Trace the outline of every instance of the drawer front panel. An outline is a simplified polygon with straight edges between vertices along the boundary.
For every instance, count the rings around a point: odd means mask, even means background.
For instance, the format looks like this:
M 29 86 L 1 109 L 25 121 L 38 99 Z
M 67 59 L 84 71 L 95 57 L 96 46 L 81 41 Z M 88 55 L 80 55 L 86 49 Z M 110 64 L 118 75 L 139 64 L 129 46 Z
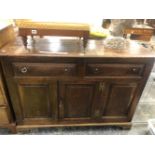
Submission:
M 7 112 L 8 114 L 7 108 L 5 107 L 0 107 L 0 124 L 3 123 L 1 124 L 5 123 L 3 124 L 8 123 L 9 123 L 9 118 Z
M 73 63 L 13 63 L 14 75 L 17 76 L 76 76 L 77 74 L 77 65 Z
M 147 34 L 150 35 L 148 34 L 152 35 L 153 34 L 153 30 L 143 30 L 144 35 L 145 34 Z
M 152 35 L 153 34 L 153 30 L 151 29 L 126 29 L 126 31 L 125 29 L 126 33 L 136 34 L 143 35 Z
M 144 69 L 144 65 L 142 64 L 139 65 L 135 64 L 136 65 L 132 64 L 87 64 L 86 67 L 86 76 L 142 76 L 143 71 Z

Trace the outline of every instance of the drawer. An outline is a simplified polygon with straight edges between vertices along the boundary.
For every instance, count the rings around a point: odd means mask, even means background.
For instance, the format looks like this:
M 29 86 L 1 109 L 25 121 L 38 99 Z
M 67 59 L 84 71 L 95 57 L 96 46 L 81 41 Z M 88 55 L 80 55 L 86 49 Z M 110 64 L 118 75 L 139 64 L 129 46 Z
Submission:
M 15 77 L 16 76 L 76 76 L 77 74 L 77 65 L 73 63 L 13 63 L 13 68 Z
M 143 30 L 132 30 L 131 33 L 134 34 L 143 34 Z
M 144 68 L 144 64 L 87 64 L 86 67 L 86 76 L 142 76 L 142 75 Z
M 8 111 L 7 107 L 0 107 L 0 124 L 10 123 L 8 122 L 10 122 L 9 119 L 8 115 Z
M 153 30 L 147 29 L 129 29 L 125 30 L 126 32 L 127 33 L 135 34 L 144 35 L 152 35 L 153 34 Z
M 152 35 L 153 34 L 153 30 L 148 30 L 150 29 L 147 30 L 143 30 L 143 33 L 148 35 Z

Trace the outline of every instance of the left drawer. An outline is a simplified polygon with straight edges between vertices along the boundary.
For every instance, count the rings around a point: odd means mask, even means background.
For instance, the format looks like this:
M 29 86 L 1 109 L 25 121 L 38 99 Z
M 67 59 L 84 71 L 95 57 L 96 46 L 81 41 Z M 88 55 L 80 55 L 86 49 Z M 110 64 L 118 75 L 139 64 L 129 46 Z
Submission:
M 77 64 L 75 63 L 13 63 L 13 68 L 15 77 L 16 76 L 77 76 Z
M 0 108 L 0 124 L 6 124 L 10 122 L 10 119 L 8 113 L 8 108 L 4 106 L 3 106 L 1 107 Z

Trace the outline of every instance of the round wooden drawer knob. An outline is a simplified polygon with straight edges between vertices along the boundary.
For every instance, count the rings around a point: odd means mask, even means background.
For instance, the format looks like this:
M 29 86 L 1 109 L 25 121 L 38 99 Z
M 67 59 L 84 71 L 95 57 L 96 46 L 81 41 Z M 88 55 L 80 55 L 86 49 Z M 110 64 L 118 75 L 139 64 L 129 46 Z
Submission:
M 100 70 L 97 68 L 95 68 L 96 73 L 98 71 Z
M 137 71 L 137 68 L 133 68 L 132 71 L 135 72 Z
M 27 67 L 23 67 L 22 69 L 21 67 L 21 73 L 27 73 L 28 70 Z
M 64 71 L 67 72 L 68 72 L 68 68 L 65 68 Z

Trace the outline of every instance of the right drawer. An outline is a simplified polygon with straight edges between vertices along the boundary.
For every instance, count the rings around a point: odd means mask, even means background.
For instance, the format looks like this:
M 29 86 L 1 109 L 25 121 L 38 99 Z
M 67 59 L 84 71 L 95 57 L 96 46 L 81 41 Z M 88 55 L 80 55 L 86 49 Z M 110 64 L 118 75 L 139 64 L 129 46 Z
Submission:
M 142 76 L 143 74 L 144 66 L 146 65 L 142 64 L 87 64 L 86 67 L 86 76 Z
M 0 124 L 3 124 L 11 122 L 9 120 L 8 111 L 7 107 L 0 107 Z

